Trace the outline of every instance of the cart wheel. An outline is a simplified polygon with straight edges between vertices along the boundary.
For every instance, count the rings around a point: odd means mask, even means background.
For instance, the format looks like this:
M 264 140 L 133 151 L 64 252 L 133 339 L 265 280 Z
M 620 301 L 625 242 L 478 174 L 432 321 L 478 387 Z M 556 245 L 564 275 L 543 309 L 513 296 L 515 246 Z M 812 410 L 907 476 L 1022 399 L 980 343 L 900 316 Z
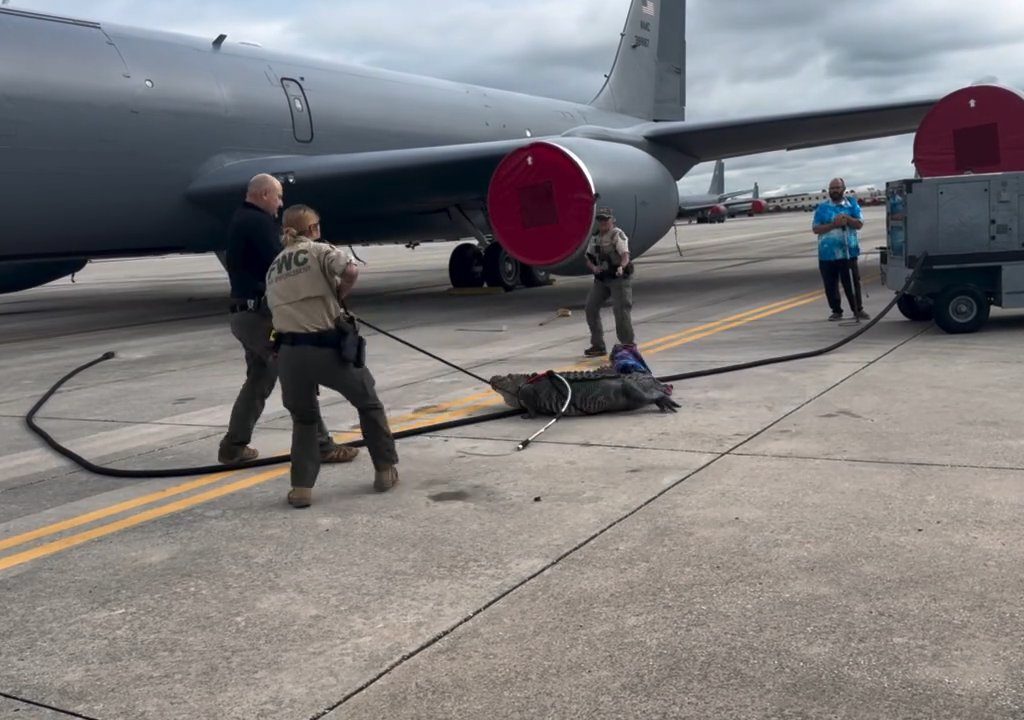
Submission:
M 904 317 L 912 321 L 931 321 L 934 317 L 935 311 L 933 302 L 926 298 L 922 298 L 904 294 L 897 300 L 897 307 Z
M 967 285 L 948 287 L 940 293 L 935 304 L 935 323 L 946 332 L 954 334 L 976 332 L 987 321 L 990 311 L 990 304 L 985 294 L 975 287 Z

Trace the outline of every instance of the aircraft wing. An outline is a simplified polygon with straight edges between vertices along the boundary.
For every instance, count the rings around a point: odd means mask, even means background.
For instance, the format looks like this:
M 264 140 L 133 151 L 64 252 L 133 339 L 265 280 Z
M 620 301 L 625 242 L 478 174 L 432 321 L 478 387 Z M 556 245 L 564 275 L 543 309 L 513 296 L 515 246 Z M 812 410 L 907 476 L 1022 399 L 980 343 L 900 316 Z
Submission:
M 308 203 L 325 214 L 325 220 L 359 221 L 394 214 L 432 213 L 455 206 L 476 207 L 482 206 L 493 171 L 509 152 L 543 138 L 521 138 L 512 140 L 332 155 L 287 155 L 213 159 L 206 166 L 213 168 L 195 179 L 185 193 L 189 200 L 218 211 L 238 203 L 251 176 L 264 171 L 278 176 L 284 183 L 287 203 Z M 794 149 L 912 132 L 935 101 L 927 101 L 707 123 L 675 122 L 653 122 L 618 131 L 603 131 L 599 137 L 615 142 L 645 142 L 669 146 L 701 161 L 782 149 Z
M 938 99 L 930 99 L 916 102 L 869 106 L 703 123 L 685 122 L 651 122 L 632 128 L 650 142 L 671 147 L 699 161 L 705 161 L 778 150 L 792 150 L 914 132 L 925 115 Z
M 250 178 L 257 173 L 271 173 L 284 183 L 286 205 L 301 202 L 348 219 L 370 218 L 389 213 L 431 212 L 462 204 L 482 203 L 493 172 L 499 162 L 512 150 L 537 140 L 531 137 L 505 141 L 332 155 L 285 155 L 223 160 L 223 164 L 196 178 L 185 192 L 188 199 L 204 206 L 219 207 L 238 203 Z

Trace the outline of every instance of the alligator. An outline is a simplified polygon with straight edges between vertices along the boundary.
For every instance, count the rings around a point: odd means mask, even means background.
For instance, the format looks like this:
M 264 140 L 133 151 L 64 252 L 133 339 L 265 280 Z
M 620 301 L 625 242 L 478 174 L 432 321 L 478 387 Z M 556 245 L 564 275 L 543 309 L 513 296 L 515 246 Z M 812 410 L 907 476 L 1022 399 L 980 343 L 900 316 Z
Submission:
M 672 388 L 646 373 L 619 374 L 610 368 L 593 371 L 566 372 L 557 374 L 568 382 L 572 390 L 572 401 L 564 416 L 582 416 L 610 412 L 632 411 L 653 404 L 663 412 L 674 412 L 681 406 L 670 398 Z M 511 408 L 525 410 L 530 418 L 540 415 L 556 415 L 565 403 L 566 397 L 565 385 L 552 373 L 531 374 L 514 373 L 505 375 L 497 375 L 490 378 L 491 385 Z

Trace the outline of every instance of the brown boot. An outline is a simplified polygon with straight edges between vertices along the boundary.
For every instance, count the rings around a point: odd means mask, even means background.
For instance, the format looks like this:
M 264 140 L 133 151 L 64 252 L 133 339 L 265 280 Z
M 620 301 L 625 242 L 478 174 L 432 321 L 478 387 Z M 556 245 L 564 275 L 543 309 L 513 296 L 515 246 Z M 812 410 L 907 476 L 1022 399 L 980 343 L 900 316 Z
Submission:
M 287 495 L 287 501 L 292 507 L 299 508 L 305 508 L 311 505 L 312 488 L 292 488 Z
M 321 462 L 326 463 L 345 463 L 353 461 L 358 455 L 358 448 L 344 445 L 335 445 L 329 450 L 321 452 Z
M 250 447 L 223 446 L 219 449 L 218 456 L 218 462 L 227 465 L 234 465 L 255 460 L 259 455 L 258 451 Z
M 378 492 L 386 492 L 398 484 L 399 480 L 398 472 L 396 466 L 387 466 L 386 468 L 375 471 L 373 488 Z

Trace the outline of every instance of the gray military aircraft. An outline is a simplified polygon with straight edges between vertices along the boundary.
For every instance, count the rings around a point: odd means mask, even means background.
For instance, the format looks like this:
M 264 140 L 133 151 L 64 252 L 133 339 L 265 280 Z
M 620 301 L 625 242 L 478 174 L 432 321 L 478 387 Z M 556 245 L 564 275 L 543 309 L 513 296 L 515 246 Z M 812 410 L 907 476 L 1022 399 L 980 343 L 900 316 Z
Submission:
M 583 255 L 598 204 L 612 206 L 637 258 L 663 237 L 676 219 L 679 203 L 676 181 L 699 162 L 779 149 L 794 149 L 912 132 L 934 100 L 714 122 L 685 123 L 685 0 L 633 0 L 610 75 L 591 104 L 581 104 L 275 53 L 221 36 L 204 39 L 0 7 L 0 212 L 4 217 L 0 246 L 0 293 L 21 290 L 72 274 L 92 258 L 220 251 L 227 222 L 251 175 L 267 171 L 284 180 L 287 203 L 305 202 L 319 209 L 329 240 L 341 244 L 411 243 L 474 238 L 455 247 L 448 268 L 454 286 L 540 284 L 548 274 L 586 274 Z
M 694 195 L 679 195 L 679 217 L 696 218 L 699 223 L 724 222 L 726 217 L 735 215 L 739 211 L 752 214 L 763 213 L 767 206 L 759 197 L 759 190 L 757 184 L 751 189 L 725 192 L 725 169 L 724 160 L 718 159 L 715 164 L 710 184 L 707 193 Z M 753 197 L 739 200 L 735 198 L 749 194 Z

